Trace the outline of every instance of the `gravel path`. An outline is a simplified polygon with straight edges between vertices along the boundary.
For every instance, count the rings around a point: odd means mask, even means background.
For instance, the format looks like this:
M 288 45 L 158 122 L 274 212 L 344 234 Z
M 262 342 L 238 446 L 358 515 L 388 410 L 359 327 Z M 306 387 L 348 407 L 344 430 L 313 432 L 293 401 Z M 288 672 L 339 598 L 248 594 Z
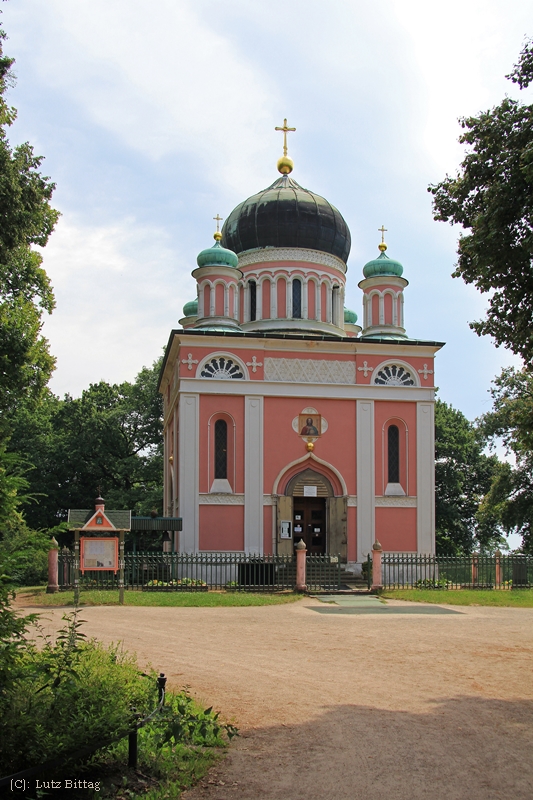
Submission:
M 137 652 L 140 662 L 164 671 L 174 687 L 189 685 L 194 694 L 238 724 L 242 734 L 227 756 L 198 787 L 184 794 L 184 800 L 426 800 L 430 797 L 449 800 L 531 800 L 533 796 L 533 609 L 448 607 L 448 613 L 405 613 L 398 610 L 418 604 L 388 603 L 389 612 L 359 613 L 308 598 L 291 605 L 243 608 L 176 608 L 92 607 L 84 609 L 85 632 L 106 641 L 123 641 L 126 648 Z M 44 610 L 50 630 L 58 627 L 64 609 Z

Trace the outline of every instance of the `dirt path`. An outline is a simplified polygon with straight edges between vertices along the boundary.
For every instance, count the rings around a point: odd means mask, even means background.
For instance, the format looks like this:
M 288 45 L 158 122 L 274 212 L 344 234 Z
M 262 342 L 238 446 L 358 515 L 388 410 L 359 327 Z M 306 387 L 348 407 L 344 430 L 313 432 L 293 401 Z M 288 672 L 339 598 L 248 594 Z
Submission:
M 237 723 L 243 735 L 227 756 L 201 785 L 183 795 L 186 800 L 425 800 L 429 797 L 450 800 L 530 800 L 533 796 L 533 609 L 462 608 L 451 614 L 368 614 L 334 613 L 314 599 L 307 599 L 293 605 L 247 608 L 175 608 L 93 607 L 82 610 L 87 632 L 105 641 L 123 641 L 127 649 L 138 652 L 139 660 L 165 672 L 173 686 L 189 685 L 194 693 Z M 44 611 L 49 629 L 57 627 L 63 610 Z

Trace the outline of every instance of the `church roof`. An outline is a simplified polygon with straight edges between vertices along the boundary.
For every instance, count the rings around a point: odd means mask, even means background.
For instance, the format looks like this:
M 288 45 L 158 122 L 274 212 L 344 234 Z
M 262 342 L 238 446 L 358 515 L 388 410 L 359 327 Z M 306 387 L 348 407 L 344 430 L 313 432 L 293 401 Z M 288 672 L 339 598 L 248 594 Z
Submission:
M 324 198 L 302 187 L 288 175 L 282 175 L 269 187 L 250 197 L 235 208 L 226 220 L 222 229 L 222 245 L 238 253 L 259 248 L 282 247 L 313 249 L 336 256 L 346 263 L 350 252 L 351 240 L 349 229 L 340 212 Z

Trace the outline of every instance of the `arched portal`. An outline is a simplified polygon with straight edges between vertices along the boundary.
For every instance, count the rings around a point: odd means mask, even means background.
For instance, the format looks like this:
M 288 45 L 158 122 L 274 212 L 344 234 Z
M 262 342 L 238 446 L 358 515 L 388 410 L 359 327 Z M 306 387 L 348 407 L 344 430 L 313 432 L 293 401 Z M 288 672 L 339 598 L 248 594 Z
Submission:
M 278 499 L 278 552 L 289 554 L 296 543 L 301 539 L 306 543 L 308 554 L 340 556 L 342 561 L 346 561 L 347 551 L 347 495 L 339 495 L 339 481 L 337 476 L 330 472 L 331 480 L 323 466 L 308 460 L 298 466 L 294 465 L 285 479 L 280 481 L 282 494 Z M 282 526 L 282 522 L 291 522 L 292 536 L 290 540 L 281 537 L 281 532 L 288 529 L 286 524 Z

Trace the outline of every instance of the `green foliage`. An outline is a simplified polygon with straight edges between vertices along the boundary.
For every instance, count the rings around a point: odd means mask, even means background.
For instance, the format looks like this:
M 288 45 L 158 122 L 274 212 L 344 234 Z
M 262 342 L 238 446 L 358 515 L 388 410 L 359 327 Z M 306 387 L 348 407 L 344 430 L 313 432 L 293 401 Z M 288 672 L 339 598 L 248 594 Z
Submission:
M 441 578 L 437 579 L 436 578 L 432 579 L 421 579 L 417 581 L 415 585 L 416 589 L 436 589 L 440 590 L 448 588 L 448 583 L 446 578 Z
M 148 515 L 154 507 L 161 513 L 163 489 L 162 399 L 157 390 L 160 359 L 150 368 L 143 368 L 133 383 L 125 382 L 119 385 L 102 382 L 91 385 L 77 400 L 67 395 L 63 401 L 47 391 L 36 408 L 21 404 L 14 418 L 12 435 L 9 446 L 11 450 L 27 454 L 35 469 L 26 474 L 31 492 L 38 496 L 38 501 L 27 508 L 25 514 L 28 524 L 36 528 L 50 528 L 65 519 L 67 508 L 92 508 L 98 486 L 104 497 L 108 508 L 129 509 L 140 515 Z
M 9 432 L 9 420 L 20 400 L 35 401 L 43 392 L 54 366 L 54 359 L 49 353 L 47 340 L 41 335 L 42 311 L 50 313 L 55 305 L 50 282 L 42 266 L 42 255 L 32 249 L 33 245 L 45 246 L 59 215 L 49 204 L 55 185 L 38 171 L 43 158 L 34 155 L 32 147 L 26 142 L 12 150 L 7 139 L 6 128 L 12 124 L 16 116 L 15 110 L 7 106 L 5 96 L 8 88 L 14 81 L 11 69 L 14 60 L 3 55 L 4 32 L 0 30 L 0 217 L 2 221 L 0 232 L 0 413 L 1 417 L 0 436 L 5 437 Z
M 480 512 L 481 517 L 491 517 L 497 519 L 506 531 L 519 533 L 522 537 L 522 550 L 533 554 L 533 376 L 528 369 L 517 370 L 513 368 L 505 368 L 494 382 L 491 391 L 494 403 L 493 410 L 482 417 L 480 422 L 485 435 L 492 441 L 501 439 L 508 452 L 514 456 L 515 464 L 503 463 L 499 465 L 490 490 L 482 505 Z
M 445 596 L 431 589 L 395 589 L 383 591 L 380 596 L 385 599 L 398 599 L 413 602 L 466 606 L 518 607 L 523 608 L 533 608 L 533 589 L 512 590 L 506 589 L 462 589 L 456 590 L 448 589 Z
M 48 554 L 51 544 L 51 537 L 48 532 L 31 530 L 20 517 L 14 517 L 13 519 L 5 522 L 1 530 L 2 537 L 0 541 L 0 561 L 16 585 L 36 585 L 45 583 L 47 579 Z
M 464 132 L 458 140 L 469 148 L 456 177 L 447 176 L 441 183 L 428 187 L 433 196 L 434 219 L 459 224 L 468 232 L 459 238 L 458 260 L 453 277 L 462 277 L 466 283 L 473 284 L 483 293 L 489 293 L 487 318 L 470 324 L 479 335 L 490 334 L 498 346 L 503 344 L 529 362 L 533 356 L 533 266 L 533 234 L 531 226 L 533 215 L 533 105 L 525 105 L 506 97 L 498 106 L 475 117 L 461 118 L 460 124 Z M 528 86 L 533 77 L 533 56 L 532 43 L 528 41 L 523 50 L 519 62 L 509 77 L 522 88 Z
M 495 515 L 485 514 L 480 517 L 479 506 L 490 489 L 493 477 L 501 467 L 496 456 L 483 453 L 485 443 L 481 432 L 459 411 L 437 398 L 435 409 L 435 441 L 436 533 L 437 555 L 456 555 L 469 554 L 477 547 L 483 550 L 496 546 L 506 546 Z

